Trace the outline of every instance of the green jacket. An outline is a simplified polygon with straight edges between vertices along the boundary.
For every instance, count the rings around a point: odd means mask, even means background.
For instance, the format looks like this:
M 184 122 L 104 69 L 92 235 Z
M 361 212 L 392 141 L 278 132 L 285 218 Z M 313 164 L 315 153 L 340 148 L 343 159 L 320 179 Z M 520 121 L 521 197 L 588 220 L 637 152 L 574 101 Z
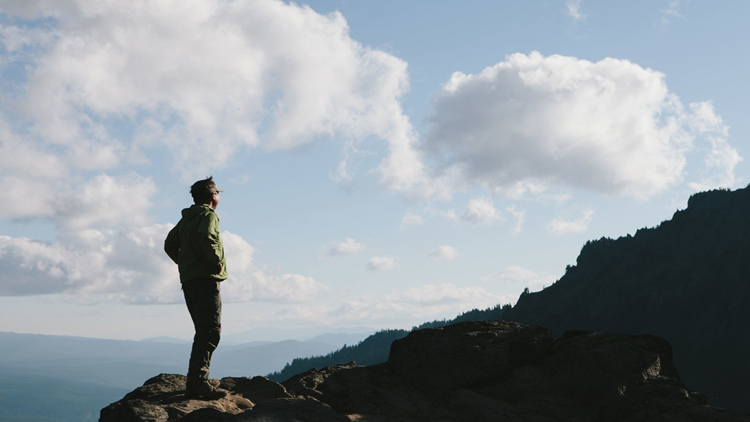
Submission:
M 227 268 L 222 241 L 219 229 L 219 218 L 211 207 L 206 204 L 202 205 L 195 205 L 182 210 L 182 218 L 178 223 L 169 233 L 165 241 L 164 248 L 167 254 L 178 266 L 181 283 L 196 278 L 205 278 L 220 281 L 227 279 Z M 219 265 L 221 265 L 221 270 L 219 273 Z

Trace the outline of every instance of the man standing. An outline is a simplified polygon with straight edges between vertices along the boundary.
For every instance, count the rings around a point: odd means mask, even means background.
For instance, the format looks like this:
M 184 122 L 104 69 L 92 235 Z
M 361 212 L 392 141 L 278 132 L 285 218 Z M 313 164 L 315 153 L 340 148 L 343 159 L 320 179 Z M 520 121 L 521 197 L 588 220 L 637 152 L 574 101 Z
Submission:
M 220 282 L 227 278 L 227 271 L 222 240 L 219 229 L 219 219 L 215 212 L 220 200 L 219 195 L 223 190 L 217 188 L 211 177 L 193 183 L 190 191 L 195 204 L 182 210 L 182 218 L 167 236 L 164 247 L 165 251 L 178 266 L 184 296 L 195 330 L 187 377 L 187 390 L 189 394 L 209 399 L 214 399 L 226 396 L 227 392 L 219 388 L 219 380 L 209 379 L 209 369 L 212 354 L 220 341 L 221 325 L 221 311 Z

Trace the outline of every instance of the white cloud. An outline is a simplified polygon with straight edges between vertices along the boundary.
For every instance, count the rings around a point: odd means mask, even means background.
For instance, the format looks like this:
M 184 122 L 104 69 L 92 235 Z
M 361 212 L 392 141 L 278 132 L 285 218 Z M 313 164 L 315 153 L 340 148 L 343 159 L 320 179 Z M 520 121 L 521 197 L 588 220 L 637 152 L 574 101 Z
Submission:
M 147 218 L 144 211 L 149 208 L 149 200 L 156 192 L 156 185 L 148 178 L 144 178 L 134 175 L 120 179 L 105 175 L 100 175 L 94 177 L 78 189 L 71 192 L 65 192 L 54 199 L 54 213 L 53 218 L 62 229 L 69 230 L 76 230 L 101 227 L 109 227 L 121 225 L 134 226 L 145 224 Z
M 432 205 L 430 205 L 425 209 L 425 213 L 431 216 L 437 216 L 451 222 L 455 222 L 459 221 L 461 217 L 459 216 L 458 212 L 454 209 L 449 209 L 443 210 L 439 209 Z
M 593 211 L 587 209 L 582 216 L 574 220 L 567 220 L 560 218 L 556 218 L 547 224 L 547 233 L 554 235 L 562 235 L 578 233 L 585 231 L 593 217 Z
M 310 301 L 323 292 L 328 291 L 327 287 L 317 282 L 311 277 L 295 274 L 270 275 L 254 265 L 253 255 L 256 250 L 240 236 L 229 232 L 223 232 L 222 237 L 226 250 L 227 266 L 231 276 L 224 282 L 223 300 L 230 302 L 259 301 L 266 301 L 284 303 L 294 303 Z
M 465 221 L 475 224 L 489 224 L 500 219 L 500 215 L 489 198 L 476 198 L 469 201 L 461 218 Z
M 546 57 L 534 52 L 528 55 L 517 53 L 473 76 L 456 71 L 435 99 L 428 132 L 422 140 L 423 149 L 440 165 L 433 170 L 439 174 L 450 174 L 456 186 L 483 186 L 491 192 L 518 195 L 524 191 L 540 192 L 550 188 L 579 188 L 600 193 L 646 198 L 655 195 L 684 180 L 686 173 L 688 153 L 697 153 L 696 143 L 714 137 L 722 140 L 711 148 L 726 159 L 715 160 L 715 167 L 704 167 L 703 180 L 711 180 L 711 174 L 732 175 L 735 151 L 726 141 L 725 126 L 712 127 L 701 133 L 706 103 L 695 103 L 686 109 L 676 96 L 668 91 L 663 74 L 628 61 L 609 58 L 596 62 L 556 55 Z
M 479 186 L 516 196 L 557 186 L 580 187 L 599 192 L 648 197 L 666 189 L 685 178 L 686 154 L 693 147 L 692 114 L 667 90 L 663 75 L 624 60 L 608 59 L 595 63 L 570 57 L 515 54 L 477 75 L 454 74 L 435 99 L 429 132 L 419 140 L 399 101 L 409 87 L 406 62 L 390 54 L 364 46 L 350 37 L 346 19 L 337 12 L 322 16 L 309 7 L 269 0 L 229 3 L 218 0 L 157 0 L 140 3 L 11 0 L 4 3 L 4 11 L 11 19 L 2 28 L 2 38 L 8 52 L 2 65 L 26 70 L 0 111 L 23 123 L 9 132 L 24 133 L 25 149 L 18 162 L 54 161 L 47 172 L 106 170 L 131 162 L 143 163 L 148 151 L 168 149 L 168 158 L 187 180 L 208 173 L 204 152 L 211 149 L 214 168 L 247 148 L 286 149 L 313 142 L 322 136 L 341 142 L 343 159 L 332 177 L 343 184 L 352 178 L 351 158 L 362 140 L 374 138 L 385 141 L 389 148 L 377 167 L 382 186 L 411 197 L 448 199 L 453 191 Z M 714 174 L 731 175 L 734 150 L 721 135 L 713 148 L 717 157 L 705 161 L 706 172 L 698 182 L 714 183 Z M 27 185 L 41 183 L 30 165 L 17 175 Z M 583 17 L 580 1 L 570 0 L 565 5 L 574 18 Z M 2 139 L 0 149 L 21 148 Z M 34 209 L 44 209 L 44 200 L 36 200 Z M 29 25 L 50 19 L 55 25 Z M 426 165 L 425 155 L 439 166 Z M 54 157 L 44 153 L 52 148 L 58 152 Z M 677 1 L 666 10 L 677 10 Z
M 388 256 L 376 256 L 369 259 L 367 266 L 368 269 L 372 271 L 389 271 L 395 269 L 395 258 Z
M 415 214 L 410 211 L 407 211 L 402 218 L 400 226 L 402 230 L 408 227 L 413 226 L 419 225 L 423 224 L 423 220 L 422 216 Z
M 44 150 L 33 141 L 15 134 L 11 125 L 6 122 L 4 116 L 0 113 L 0 169 L 7 174 L 21 174 L 27 177 L 33 176 L 41 180 L 48 180 L 63 176 L 66 171 L 65 165 L 56 155 Z
M 364 244 L 358 243 L 352 238 L 346 238 L 345 240 L 340 242 L 335 245 L 328 251 L 328 255 L 334 256 L 354 254 L 364 250 L 365 246 Z
M 6 187 L 6 195 L 14 200 L 8 202 L 2 207 L 0 207 L 0 218 L 6 218 L 13 219 L 22 218 L 51 217 L 53 212 L 53 201 L 57 193 L 55 189 L 57 187 L 57 183 L 51 181 L 39 180 L 39 178 L 8 175 L 6 176 L 0 176 L 0 184 Z
M 5 275 L 0 282 L 0 296 L 24 296 L 62 293 L 68 300 L 78 302 L 111 301 L 129 303 L 178 303 L 182 301 L 177 267 L 163 252 L 163 241 L 172 225 L 149 225 L 144 227 L 114 230 L 102 230 L 90 229 L 65 232 L 60 242 L 51 244 L 23 238 L 0 236 L 0 271 Z M 239 236 L 229 232 L 222 232 L 231 277 L 223 283 L 223 299 L 228 302 L 259 301 L 291 303 L 311 300 L 328 289 L 310 277 L 294 274 L 275 275 L 266 273 L 253 264 L 254 249 Z
M 61 181 L 68 177 L 65 163 L 56 156 L 43 148 L 32 140 L 28 140 L 14 133 L 12 126 L 5 121 L 5 117 L 0 110 L 0 183 L 5 187 L 7 196 L 14 199 L 7 202 L 0 210 L 0 218 L 21 218 L 50 217 L 53 212 L 53 200 L 62 185 Z
M 455 210 L 450 210 L 445 211 L 437 213 L 442 216 L 444 218 L 449 221 L 455 221 L 459 220 L 459 217 Z
M 0 272 L 8 276 L 0 278 L 0 294 L 5 296 L 50 294 L 59 293 L 76 302 L 99 300 L 145 303 L 170 303 L 180 299 L 179 284 L 174 284 L 174 267 L 163 252 L 163 241 L 169 226 L 152 224 L 147 216 L 151 198 L 157 190 L 152 180 L 134 174 L 118 177 L 101 174 L 88 180 L 84 179 L 74 188 L 52 180 L 43 180 L 32 176 L 4 177 L 4 181 L 12 180 L 11 191 L 19 190 L 13 205 L 24 209 L 10 208 L 10 212 L 0 216 L 8 218 L 41 217 L 51 220 L 59 230 L 55 242 L 41 242 L 25 238 L 0 237 Z
M 721 117 L 715 113 L 712 103 L 708 102 L 690 104 L 692 113 L 696 118 L 690 122 L 694 130 L 701 134 L 707 134 L 710 146 L 704 160 L 704 167 L 699 173 L 701 180 L 690 182 L 689 186 L 696 191 L 707 190 L 719 187 L 732 188 L 738 183 L 733 170 L 742 159 L 736 149 L 730 146 L 727 140 L 728 136 L 728 128 L 724 123 Z
M 102 2 L 13 0 L 4 2 L 3 12 L 13 18 L 2 29 L 3 41 L 10 54 L 8 64 L 27 69 L 24 88 L 9 105 L 31 123 L 33 138 L 57 147 L 67 164 L 77 169 L 109 169 L 154 147 L 167 147 L 176 168 L 186 173 L 186 179 L 208 172 L 204 151 L 212 150 L 213 166 L 219 166 L 243 148 L 260 145 L 273 149 L 286 149 L 311 142 L 320 137 L 340 136 L 350 147 L 364 138 L 375 137 L 387 141 L 391 154 L 381 164 L 383 184 L 397 188 L 413 184 L 421 165 L 412 146 L 415 136 L 407 117 L 402 112 L 399 99 L 409 88 L 406 62 L 391 55 L 362 45 L 350 37 L 348 25 L 341 13 L 319 14 L 309 7 L 277 1 L 227 2 L 216 0 L 157 0 L 145 2 Z M 348 178 L 346 157 L 336 177 Z M 46 19 L 54 21 L 53 25 L 28 25 Z
M 101 174 L 72 187 L 58 180 L 48 179 L 26 175 L 19 171 L 18 177 L 11 172 L 4 176 L 0 170 L 0 180 L 8 189 L 15 199 L 0 211 L 0 218 L 27 218 L 40 217 L 52 220 L 60 229 L 71 230 L 141 224 L 146 223 L 146 214 L 150 199 L 156 192 L 156 187 L 151 179 L 132 174 L 117 177 Z
M 416 135 L 404 116 L 400 125 L 396 130 L 398 134 L 389 138 L 390 142 L 387 156 L 381 163 L 378 169 L 381 175 L 381 185 L 387 189 L 398 192 L 412 199 L 423 200 L 432 198 L 443 199 L 449 199 L 455 183 L 455 176 L 450 169 L 444 171 L 442 175 L 430 175 L 430 169 L 422 162 L 422 152 L 416 148 Z
M 60 293 L 66 295 L 70 301 L 88 302 L 97 297 L 102 300 L 110 300 L 139 303 L 173 303 L 181 298 L 176 270 L 163 251 L 163 240 L 170 226 L 165 225 L 152 225 L 137 229 L 125 230 L 101 230 L 91 229 L 65 233 L 62 242 L 52 244 L 23 238 L 0 237 L 0 270 L 5 275 L 0 283 L 0 293 L 4 296 L 21 296 Z
M 434 250 L 427 255 L 434 261 L 439 262 L 446 262 L 455 260 L 459 256 L 459 252 L 454 248 L 447 245 L 443 245 Z
M 506 211 L 512 215 L 516 220 L 516 224 L 512 227 L 510 231 L 511 235 L 516 236 L 521 233 L 524 221 L 525 221 L 525 211 L 520 211 L 516 210 L 515 205 L 510 206 L 506 207 Z
M 581 0 L 566 0 L 566 4 L 567 14 L 572 18 L 577 21 L 584 20 L 587 16 L 580 11 L 581 5 Z
M 680 0 L 669 0 L 669 4 L 667 8 L 660 10 L 662 17 L 661 21 L 663 24 L 667 24 L 671 22 L 673 18 L 679 18 L 684 19 L 684 15 L 680 11 L 680 4 L 683 2 Z
M 3 237 L 0 271 L 17 276 L 12 281 L 0 280 L 0 289 L 5 295 L 53 293 L 127 302 L 162 303 L 181 299 L 172 289 L 176 273 L 159 247 L 164 238 L 154 240 L 148 230 L 162 230 L 165 226 L 153 225 L 148 213 L 156 188 L 151 178 L 123 173 L 122 169 L 133 164 L 148 167 L 148 155 L 156 151 L 189 181 L 209 173 L 245 149 L 258 146 L 268 149 L 289 149 L 326 136 L 346 144 L 344 162 L 362 139 L 382 139 L 392 149 L 410 149 L 415 136 L 398 100 L 409 89 L 405 62 L 389 54 L 366 47 L 349 37 L 347 23 L 339 12 L 321 16 L 308 7 L 271 0 L 228 2 L 217 0 L 163 0 L 128 2 L 85 2 L 74 0 L 4 1 L 0 40 L 4 48 L 0 62 L 3 78 L 3 100 L 0 104 L 0 181 L 15 199 L 0 211 L 0 218 L 43 218 L 52 221 L 60 231 L 55 243 Z M 243 249 L 229 264 L 232 278 L 226 282 L 229 300 L 304 301 L 326 289 L 312 278 L 295 274 L 270 275 L 253 264 L 250 244 L 227 234 L 227 255 Z M 126 256 L 141 256 L 141 261 L 127 261 Z M 339 175 L 348 177 L 345 161 Z M 206 151 L 211 151 L 211 162 L 205 160 Z M 420 166 L 407 160 L 403 165 Z
M 557 193 L 547 193 L 538 195 L 536 199 L 540 203 L 557 206 L 560 206 L 571 200 L 573 197 L 570 193 L 562 192 Z

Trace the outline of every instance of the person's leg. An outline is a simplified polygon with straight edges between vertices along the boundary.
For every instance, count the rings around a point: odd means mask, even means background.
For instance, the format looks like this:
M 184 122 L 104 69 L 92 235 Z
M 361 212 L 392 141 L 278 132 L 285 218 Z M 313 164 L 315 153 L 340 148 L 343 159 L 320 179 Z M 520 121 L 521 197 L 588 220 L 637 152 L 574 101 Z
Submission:
M 209 379 L 209 369 L 212 355 L 219 343 L 221 330 L 221 303 L 219 282 L 212 280 L 192 280 L 184 283 L 183 287 L 186 303 L 194 325 L 195 332 L 188 370 L 188 384 Z

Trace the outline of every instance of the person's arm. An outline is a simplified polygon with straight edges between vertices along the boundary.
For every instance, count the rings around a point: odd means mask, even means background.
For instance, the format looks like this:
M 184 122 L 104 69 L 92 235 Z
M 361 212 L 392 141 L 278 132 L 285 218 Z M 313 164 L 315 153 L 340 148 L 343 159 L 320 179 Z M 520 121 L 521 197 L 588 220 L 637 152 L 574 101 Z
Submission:
M 220 235 L 219 226 L 219 217 L 214 213 L 210 213 L 203 219 L 199 230 L 200 242 L 204 258 L 217 268 L 217 273 L 221 273 L 223 269 L 222 267 L 223 253 L 223 247 Z
M 165 240 L 164 245 L 164 249 L 167 255 L 176 263 L 178 263 L 181 242 L 180 242 L 178 226 L 179 228 L 179 222 L 168 234 Z

